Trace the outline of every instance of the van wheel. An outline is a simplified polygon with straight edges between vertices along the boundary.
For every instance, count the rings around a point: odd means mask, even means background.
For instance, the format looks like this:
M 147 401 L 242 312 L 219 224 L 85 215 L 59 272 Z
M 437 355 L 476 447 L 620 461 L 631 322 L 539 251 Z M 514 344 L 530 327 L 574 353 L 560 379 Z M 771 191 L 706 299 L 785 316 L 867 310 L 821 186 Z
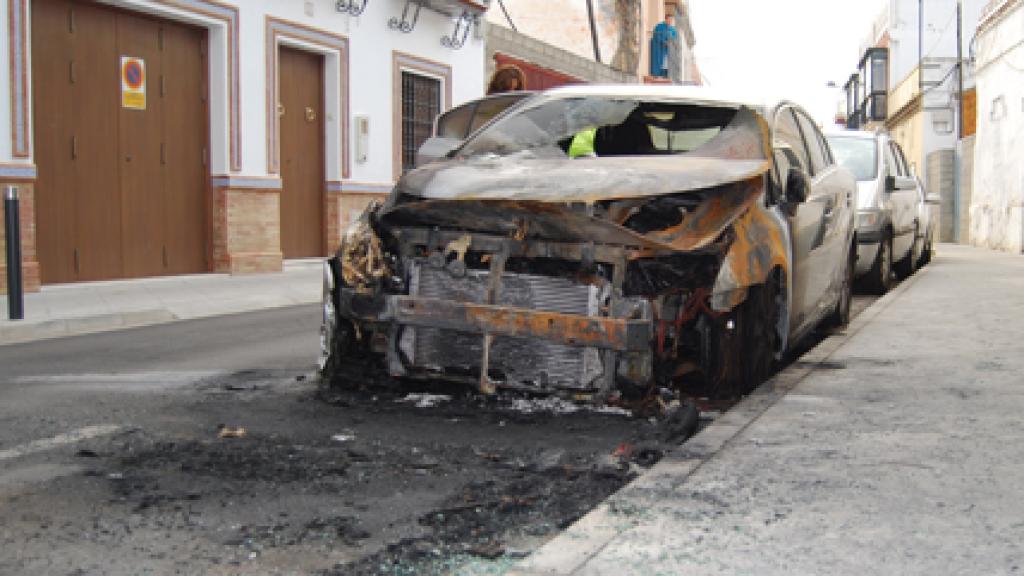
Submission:
M 897 277 L 902 280 L 907 278 L 912 275 L 915 270 L 918 259 L 918 255 L 920 251 L 916 227 L 915 227 L 912 245 L 906 256 L 895 263 L 894 268 Z
M 881 295 L 886 293 L 892 287 L 892 237 L 891 233 L 887 232 L 880 243 L 876 258 L 864 279 L 865 286 L 870 293 Z

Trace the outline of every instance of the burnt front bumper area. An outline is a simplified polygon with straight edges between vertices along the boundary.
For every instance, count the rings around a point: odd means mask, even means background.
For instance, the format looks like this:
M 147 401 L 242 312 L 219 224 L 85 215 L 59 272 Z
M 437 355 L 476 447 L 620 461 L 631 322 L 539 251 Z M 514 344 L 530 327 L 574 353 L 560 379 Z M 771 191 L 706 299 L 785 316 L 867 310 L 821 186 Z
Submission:
M 408 288 L 404 294 L 362 293 L 341 285 L 338 291 L 340 315 L 357 323 L 365 334 L 372 332 L 373 350 L 385 355 L 391 375 L 407 377 L 429 377 L 470 382 L 489 392 L 497 386 L 551 392 L 595 393 L 608 392 L 624 379 L 640 385 L 650 381 L 654 327 L 649 301 L 641 298 L 624 298 L 614 284 L 621 284 L 626 262 L 625 253 L 617 249 L 610 252 L 579 246 L 542 247 L 545 257 L 527 254 L 538 250 L 538 244 L 476 235 L 449 238 L 445 234 L 417 246 L 401 264 Z M 472 253 L 451 254 L 446 246 L 465 240 Z M 597 252 L 606 262 L 591 260 Z M 566 260 L 575 252 L 584 258 Z
M 643 351 L 649 349 L 652 332 L 651 321 L 584 316 L 493 305 L 470 304 L 431 298 L 421 298 L 406 296 L 388 296 L 387 300 L 389 313 L 384 317 L 403 325 L 437 328 L 477 334 L 488 334 L 524 338 L 539 338 L 556 344 L 624 351 Z

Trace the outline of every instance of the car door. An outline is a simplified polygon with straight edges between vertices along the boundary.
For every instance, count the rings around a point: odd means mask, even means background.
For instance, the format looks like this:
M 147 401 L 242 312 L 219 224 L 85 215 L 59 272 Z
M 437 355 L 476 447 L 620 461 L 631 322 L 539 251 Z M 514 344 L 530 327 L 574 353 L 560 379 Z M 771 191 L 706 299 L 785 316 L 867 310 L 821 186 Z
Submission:
M 812 252 L 812 290 L 807 294 L 812 300 L 807 304 L 815 320 L 831 309 L 844 278 L 847 251 L 849 247 L 853 199 L 856 185 L 849 174 L 838 169 L 823 135 L 807 114 L 798 108 L 794 109 L 803 138 L 807 147 L 813 173 L 811 194 L 807 202 L 822 203 L 823 207 L 820 235 Z
M 784 194 L 788 171 L 793 167 L 804 172 L 811 181 L 811 193 L 805 202 L 796 202 L 789 198 L 784 199 L 783 206 L 789 225 L 792 244 L 791 281 L 790 333 L 793 337 L 802 334 L 813 319 L 817 301 L 824 290 L 822 282 L 815 277 L 815 268 L 820 265 L 826 203 L 823 198 L 814 198 L 814 176 L 806 145 L 803 138 L 792 106 L 784 105 L 777 110 L 773 122 L 773 158 L 776 182 Z
M 916 181 L 911 175 L 901 148 L 896 142 L 889 140 L 887 158 L 891 153 L 891 159 L 887 159 L 887 164 L 891 162 L 896 171 L 895 186 L 893 190 L 889 192 L 892 205 L 892 215 L 894 235 L 893 258 L 897 260 L 901 259 L 912 249 L 917 220 L 918 191 Z

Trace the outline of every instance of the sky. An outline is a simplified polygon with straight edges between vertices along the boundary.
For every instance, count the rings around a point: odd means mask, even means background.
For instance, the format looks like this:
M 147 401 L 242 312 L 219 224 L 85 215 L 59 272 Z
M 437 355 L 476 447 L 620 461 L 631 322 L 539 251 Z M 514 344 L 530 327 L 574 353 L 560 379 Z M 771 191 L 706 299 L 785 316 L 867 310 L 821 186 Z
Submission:
M 773 99 L 788 99 L 800 104 L 825 128 L 832 127 L 843 84 L 856 69 L 860 56 L 860 47 L 870 34 L 872 24 L 887 2 L 883 0 L 690 0 L 691 20 L 696 41 L 695 54 L 706 85 L 719 89 Z M 831 80 L 839 88 L 827 88 Z

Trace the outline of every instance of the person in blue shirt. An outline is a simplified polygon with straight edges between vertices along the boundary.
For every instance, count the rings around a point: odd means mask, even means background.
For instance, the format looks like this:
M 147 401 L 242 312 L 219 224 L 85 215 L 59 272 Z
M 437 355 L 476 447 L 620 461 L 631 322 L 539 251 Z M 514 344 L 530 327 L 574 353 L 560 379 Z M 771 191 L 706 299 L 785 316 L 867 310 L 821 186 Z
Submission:
M 678 37 L 678 33 L 674 25 L 674 14 L 667 13 L 663 22 L 661 22 L 654 28 L 651 42 L 650 75 L 657 77 L 669 77 L 669 52 L 670 48 Z

